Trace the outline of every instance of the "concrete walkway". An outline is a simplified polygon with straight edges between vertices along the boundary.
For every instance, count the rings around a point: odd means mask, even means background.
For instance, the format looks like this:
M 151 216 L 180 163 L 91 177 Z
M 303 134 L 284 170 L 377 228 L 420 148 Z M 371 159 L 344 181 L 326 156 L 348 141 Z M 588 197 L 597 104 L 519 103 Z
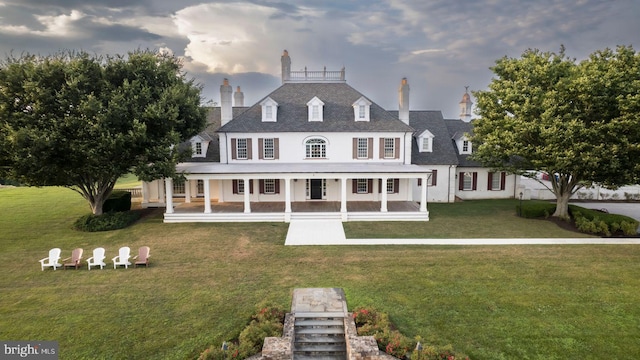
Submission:
M 473 239 L 347 239 L 341 221 L 333 220 L 329 221 L 323 220 L 291 220 L 284 245 L 294 246 L 307 245 L 546 245 L 569 244 L 607 244 L 611 245 L 630 244 L 640 244 L 640 238 L 535 238 Z

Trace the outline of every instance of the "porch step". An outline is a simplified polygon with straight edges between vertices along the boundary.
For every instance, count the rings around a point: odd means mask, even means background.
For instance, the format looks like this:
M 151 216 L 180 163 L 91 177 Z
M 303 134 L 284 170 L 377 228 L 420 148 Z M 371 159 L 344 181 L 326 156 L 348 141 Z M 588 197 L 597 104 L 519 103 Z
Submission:
M 344 323 L 344 318 L 345 314 L 341 312 L 309 312 L 305 313 L 296 313 L 294 323 L 294 337 L 293 360 L 346 360 L 346 345 Z

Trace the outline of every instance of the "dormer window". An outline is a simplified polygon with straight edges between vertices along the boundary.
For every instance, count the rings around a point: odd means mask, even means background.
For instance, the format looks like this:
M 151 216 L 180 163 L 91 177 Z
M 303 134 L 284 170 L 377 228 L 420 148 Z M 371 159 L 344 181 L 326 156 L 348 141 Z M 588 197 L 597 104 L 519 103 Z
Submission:
M 471 154 L 472 152 L 472 145 L 470 141 L 466 139 L 462 139 L 461 154 Z
M 277 110 L 278 104 L 274 100 L 268 97 L 260 103 L 262 110 L 262 122 L 277 122 Z
M 207 149 L 208 151 L 209 140 L 202 137 L 201 135 L 197 135 L 190 139 L 192 150 L 192 157 L 197 158 L 202 157 L 202 158 L 206 157 Z
M 307 104 L 308 108 L 308 121 L 317 121 L 322 122 L 323 120 L 323 109 L 324 103 L 317 97 L 312 98 Z
M 372 103 L 363 96 L 359 98 L 356 102 L 353 103 L 354 115 L 355 121 L 370 121 L 370 107 Z
M 432 152 L 433 150 L 433 142 L 434 136 L 430 131 L 426 130 L 420 134 L 417 138 L 418 145 L 419 149 L 419 152 Z

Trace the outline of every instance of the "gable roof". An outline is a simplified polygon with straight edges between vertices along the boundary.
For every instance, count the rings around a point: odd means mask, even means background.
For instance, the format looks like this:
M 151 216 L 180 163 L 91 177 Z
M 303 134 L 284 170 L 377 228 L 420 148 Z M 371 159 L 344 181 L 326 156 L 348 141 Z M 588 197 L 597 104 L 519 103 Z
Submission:
M 473 126 L 472 122 L 466 122 L 459 119 L 446 119 L 445 123 L 448 129 L 450 136 L 450 140 L 458 159 L 459 166 L 470 167 L 478 167 L 482 166 L 479 162 L 470 160 L 469 158 L 470 154 L 460 154 L 460 149 L 458 149 L 455 140 L 463 138 L 467 134 L 473 134 Z
M 354 102 L 365 96 L 345 83 L 285 83 L 267 96 L 279 104 L 276 122 L 262 122 L 261 100 L 220 128 L 219 132 L 245 132 L 249 133 L 264 132 L 404 132 L 414 132 L 413 128 L 404 123 L 378 105 L 372 102 L 369 122 L 355 121 L 353 106 Z M 307 102 L 317 96 L 324 104 L 322 122 L 309 122 Z
M 412 164 L 421 165 L 458 165 L 458 159 L 452 144 L 450 135 L 444 121 L 441 111 L 409 111 L 409 120 L 411 127 L 416 130 L 412 139 Z M 417 141 L 416 136 L 423 133 L 426 129 L 434 135 L 432 152 L 420 152 Z M 394 115 L 398 114 L 398 110 L 389 112 Z
M 207 120 L 207 124 L 204 130 L 197 135 L 205 141 L 210 141 L 205 157 L 192 157 L 185 161 L 194 162 L 220 162 L 219 136 L 216 131 L 220 128 L 221 120 L 221 107 L 208 107 Z M 249 108 L 246 107 L 233 107 L 232 112 L 233 116 L 237 116 Z M 191 144 L 190 139 L 180 144 L 180 149 L 191 149 Z

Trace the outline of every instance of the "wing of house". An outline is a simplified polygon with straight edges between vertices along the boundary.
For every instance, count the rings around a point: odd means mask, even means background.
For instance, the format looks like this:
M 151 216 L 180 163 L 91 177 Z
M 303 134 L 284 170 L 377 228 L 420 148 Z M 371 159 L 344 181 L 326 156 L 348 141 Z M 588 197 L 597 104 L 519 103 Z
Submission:
M 409 111 L 409 82 L 402 78 L 399 91 L 399 111 L 387 111 L 345 82 L 345 71 L 290 71 L 290 57 L 286 51 L 282 57 L 282 85 L 251 106 L 244 106 L 240 89 L 234 95 L 236 106 L 232 107 L 232 91 L 227 79 L 220 85 L 221 106 L 210 109 L 208 126 L 205 131 L 181 146 L 192 148 L 192 159 L 178 165 L 177 170 L 185 175 L 186 181 L 161 180 L 143 184 L 143 206 L 166 206 L 165 221 L 289 221 L 293 218 L 335 218 L 343 220 L 428 220 L 427 201 L 453 202 L 460 192 L 478 190 L 459 190 L 457 179 L 462 168 L 464 174 L 475 171 L 475 167 L 468 167 L 466 157 L 458 151 L 457 143 L 465 139 L 464 121 L 444 120 L 440 111 Z

